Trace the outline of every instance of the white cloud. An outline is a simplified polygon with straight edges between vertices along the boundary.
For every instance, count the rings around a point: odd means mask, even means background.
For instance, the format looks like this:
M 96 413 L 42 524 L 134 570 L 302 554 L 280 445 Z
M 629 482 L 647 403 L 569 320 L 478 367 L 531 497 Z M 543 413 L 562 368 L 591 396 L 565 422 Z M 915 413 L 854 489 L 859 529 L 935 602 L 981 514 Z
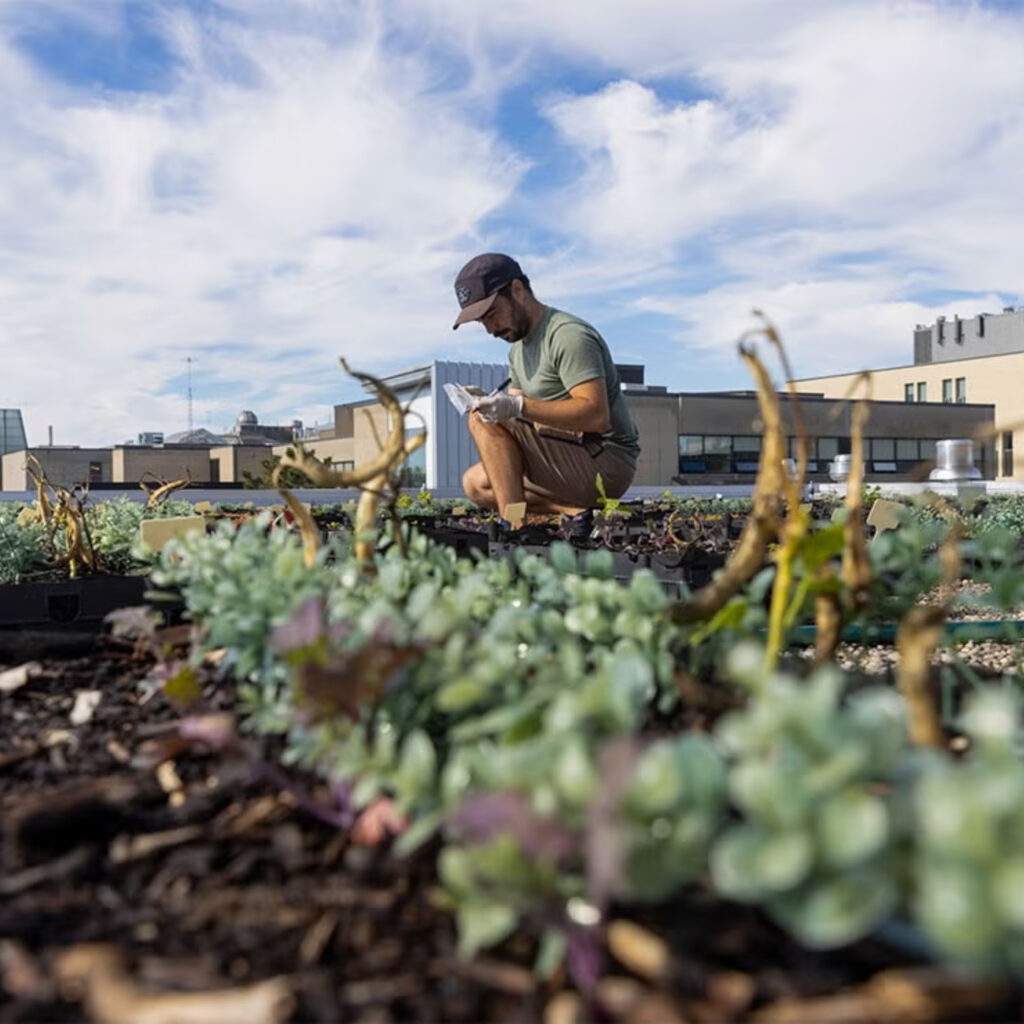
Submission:
M 1023 213 L 1024 20 L 980 6 L 835 0 L 637 1 L 629 4 L 528 0 L 488 7 L 452 0 L 278 0 L 219 0 L 219 14 L 150 1 L 150 23 L 179 61 L 165 92 L 132 94 L 63 83 L 26 59 L 14 42 L 28 30 L 74 18 L 73 27 L 125 42 L 127 29 L 120 0 L 0 0 L 0 152 L 0 344 L 5 352 L 3 403 L 23 407 L 33 440 L 52 422 L 59 440 L 106 444 L 145 430 L 184 426 L 184 358 L 196 355 L 196 406 L 212 427 L 228 425 L 241 407 L 253 407 L 262 420 L 324 417 L 330 401 L 353 395 L 336 366 L 337 354 L 382 373 L 436 356 L 500 358 L 501 352 L 471 330 L 452 335 L 451 273 L 474 251 L 498 246 L 517 252 L 545 298 L 607 318 L 649 364 L 648 378 L 683 387 L 687 352 L 727 354 L 756 304 L 780 322 L 802 375 L 909 358 L 913 322 L 998 305 L 1019 295 L 1019 239 Z M 653 313 L 680 342 L 676 356 L 643 344 Z M 959 311 L 928 296 L 945 290 L 970 294 Z M 555 145 L 528 138 L 547 118 Z
M 287 370 L 314 383 L 305 389 L 276 388 L 272 407 L 260 416 L 323 415 L 333 389 L 345 387 L 335 359 L 340 352 L 371 367 L 414 356 L 451 319 L 450 273 L 460 259 L 460 241 L 513 190 L 525 164 L 491 132 L 466 123 L 444 94 L 431 95 L 429 65 L 382 49 L 372 23 L 337 44 L 249 29 L 234 32 L 235 56 L 256 74 L 242 85 L 210 68 L 212 50 L 224 57 L 222 27 L 178 16 L 168 27 L 187 63 L 173 92 L 156 97 L 72 92 L 31 69 L 10 47 L 1 52 L 0 73 L 18 100 L 0 112 L 0 147 L 10 157 L 0 188 L 0 338 L 19 355 L 5 359 L 6 402 L 23 407 L 31 434 L 39 440 L 44 420 L 87 444 L 120 440 L 147 426 L 173 429 L 184 421 L 184 397 L 160 396 L 170 378 L 181 377 L 186 353 L 201 355 L 196 390 L 242 379 L 256 392 L 282 369 L 266 360 L 292 348 L 304 351 Z M 248 395 L 241 389 L 204 407 L 228 423 Z M 244 346 L 221 352 L 224 341 Z M 38 369 L 43 351 L 50 366 Z
M 688 345 L 729 344 L 753 304 L 792 320 L 793 339 L 812 363 L 839 370 L 846 342 L 861 357 L 896 363 L 906 358 L 913 321 L 952 310 L 912 301 L 913 296 L 930 291 L 972 291 L 988 302 L 1019 290 L 1019 235 L 1024 209 L 1019 170 L 1024 152 L 1024 61 L 1024 22 L 976 8 L 957 9 L 912 5 L 847 5 L 772 38 L 762 54 L 708 59 L 701 76 L 717 90 L 714 98 L 679 103 L 660 99 L 657 87 L 623 79 L 592 93 L 551 98 L 546 113 L 586 163 L 583 178 L 557 197 L 573 232 L 598 260 L 645 259 L 663 272 L 675 265 L 674 279 L 643 291 L 640 308 L 665 310 L 680 318 Z M 701 285 L 711 268 L 732 283 Z M 671 288 L 699 294 L 673 302 Z M 820 347 L 831 336 L 843 344 Z

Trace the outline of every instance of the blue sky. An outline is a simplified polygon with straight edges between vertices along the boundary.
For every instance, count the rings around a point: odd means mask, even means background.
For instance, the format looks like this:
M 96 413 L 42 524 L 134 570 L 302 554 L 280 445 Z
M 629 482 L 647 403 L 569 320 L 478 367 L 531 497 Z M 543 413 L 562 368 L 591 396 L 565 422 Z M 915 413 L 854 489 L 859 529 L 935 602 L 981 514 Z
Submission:
M 844 0 L 634 0 L 618 2 L 514 0 L 498 5 L 450 0 L 0 0 L 0 340 L 4 361 L 0 405 L 23 408 L 30 442 L 42 443 L 51 424 L 58 443 L 111 444 L 147 430 L 175 431 L 186 426 L 186 357 L 192 357 L 196 423 L 222 430 L 246 407 L 266 422 L 328 421 L 331 404 L 358 396 L 336 359 L 380 375 L 437 358 L 502 360 L 505 348 L 473 324 L 452 333 L 454 274 L 475 253 L 497 248 L 519 257 L 541 299 L 584 316 L 601 328 L 619 362 L 645 362 L 648 381 L 681 390 L 748 388 L 734 343 L 759 307 L 780 326 L 798 376 L 909 362 L 914 323 L 1021 304 L 1020 241 L 1024 224 L 1024 11 L 1021 4 Z

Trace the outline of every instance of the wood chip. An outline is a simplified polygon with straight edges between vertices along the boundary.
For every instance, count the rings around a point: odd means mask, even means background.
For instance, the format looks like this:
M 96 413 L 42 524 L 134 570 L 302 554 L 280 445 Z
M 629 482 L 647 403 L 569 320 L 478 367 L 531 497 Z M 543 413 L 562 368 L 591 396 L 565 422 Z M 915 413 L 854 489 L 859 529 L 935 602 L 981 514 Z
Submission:
M 311 967 L 319 962 L 327 945 L 339 922 L 339 915 L 337 911 L 329 909 L 321 914 L 307 932 L 300 946 L 298 956 L 300 964 L 305 967 Z
M 690 1024 L 691 1018 L 684 1008 L 669 993 L 653 992 L 645 995 L 641 1000 L 624 1018 L 625 1024 Z M 809 1020 L 803 1024 L 812 1024 Z
M 431 965 L 431 973 L 436 973 L 442 977 L 455 975 L 496 990 L 520 997 L 530 995 L 536 991 L 538 982 L 536 976 L 530 971 L 522 967 L 493 958 L 478 957 L 470 961 L 454 960 L 439 961 Z
M 12 693 L 27 684 L 30 680 L 43 674 L 43 667 L 38 661 L 31 661 L 6 670 L 0 673 L 0 693 L 7 694 Z
M 261 797 L 246 805 L 232 804 L 223 811 L 214 822 L 213 833 L 218 838 L 236 836 L 280 817 L 291 810 L 292 805 L 283 794 Z
M 77 727 L 88 723 L 92 718 L 102 699 L 102 692 L 98 690 L 82 690 L 76 692 L 74 704 L 69 717 L 71 724 Z
M 647 990 L 640 982 L 633 978 L 624 976 L 606 976 L 599 981 L 595 990 L 595 999 L 599 1005 L 616 1018 L 626 1016 L 640 1001 Z
M 583 1001 L 579 995 L 570 991 L 564 991 L 556 994 L 548 1001 L 544 1011 L 543 1024 L 582 1024 L 587 1018 Z
M 87 847 L 77 847 L 66 854 L 44 864 L 32 867 L 19 872 L 0 876 L 0 896 L 11 896 L 28 890 L 43 884 L 48 884 L 71 877 L 92 860 L 92 851 Z
M 202 992 L 148 992 L 130 978 L 124 968 L 120 954 L 111 945 L 77 945 L 61 954 L 55 965 L 55 975 L 62 989 L 68 997 L 81 999 L 93 1024 L 224 1024 L 229 1021 L 244 1021 L 248 1024 L 279 1024 L 291 1015 L 295 1002 L 290 983 L 284 978 L 276 978 L 250 985 Z
M 423 980 L 421 975 L 411 973 L 378 978 L 373 978 L 351 982 L 342 987 L 341 994 L 344 1001 L 354 1006 L 364 1006 L 392 1001 L 398 999 L 412 997 L 421 994 Z
M 50 985 L 35 959 L 21 942 L 4 938 L 0 943 L 0 975 L 6 995 L 17 1000 L 40 1001 L 50 996 Z
M 153 833 L 148 833 L 136 836 L 119 836 L 111 843 L 108 853 L 108 859 L 113 864 L 123 864 L 142 859 L 154 853 L 188 843 L 205 835 L 206 831 L 204 826 L 190 825 L 175 829 Z
M 865 984 L 833 995 L 812 999 L 786 998 L 777 1001 L 752 1014 L 750 1019 L 758 1024 L 806 1024 L 809 1020 L 821 1024 L 857 1024 L 868 1020 L 882 1024 L 934 1024 L 975 1019 L 979 1016 L 989 1017 L 1002 1006 L 1007 1006 L 1011 998 L 1011 987 L 1005 980 L 961 973 L 947 967 L 929 966 L 887 970 L 876 975 Z
M 35 755 L 40 750 L 40 745 L 33 742 L 27 742 L 19 745 L 16 749 L 6 752 L 0 753 L 0 770 L 21 762 Z
M 164 792 L 168 794 L 169 802 L 172 807 L 181 807 L 185 801 L 184 785 L 177 773 L 174 761 L 166 760 L 157 765 L 155 772 L 158 781 Z
M 648 980 L 661 980 L 667 978 L 671 970 L 672 958 L 667 945 L 653 933 L 631 921 L 619 919 L 611 922 L 607 927 L 606 939 L 609 950 L 618 961 L 636 974 Z
M 106 749 L 109 755 L 116 761 L 121 764 L 127 764 L 131 759 L 131 753 L 121 742 L 115 739 L 112 739 L 106 743 Z

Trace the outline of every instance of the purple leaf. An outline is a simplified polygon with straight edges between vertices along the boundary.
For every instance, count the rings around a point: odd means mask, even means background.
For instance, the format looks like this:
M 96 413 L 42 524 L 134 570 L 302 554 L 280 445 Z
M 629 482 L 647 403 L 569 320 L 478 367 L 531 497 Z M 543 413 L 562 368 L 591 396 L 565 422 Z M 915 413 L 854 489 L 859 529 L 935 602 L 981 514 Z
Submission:
M 466 798 L 448 822 L 450 830 L 460 838 L 469 843 L 484 843 L 501 834 L 511 834 L 521 849 L 529 857 L 555 863 L 565 860 L 578 850 L 579 838 L 554 817 L 540 817 L 532 809 L 526 796 L 511 792 L 495 792 L 472 795 Z
M 423 655 L 423 647 L 419 645 L 392 647 L 367 644 L 362 647 L 334 653 L 326 665 L 310 660 L 296 667 L 296 690 L 308 721 L 319 721 L 338 714 L 357 720 L 365 708 L 372 707 L 403 673 L 405 669 Z
M 605 970 L 605 954 L 598 930 L 594 928 L 571 927 L 567 932 L 567 965 L 569 974 L 576 988 L 586 996 L 592 995 Z
M 624 876 L 624 864 L 627 852 L 627 837 L 619 818 L 619 806 L 632 779 L 640 748 L 635 741 L 624 737 L 610 741 L 603 746 L 598 757 L 599 782 L 596 796 L 588 807 L 585 843 L 589 900 L 603 912 L 612 896 L 621 888 Z
M 325 631 L 325 611 L 323 599 L 315 595 L 304 600 L 295 610 L 289 620 L 274 627 L 271 634 L 271 647 L 276 653 L 284 654 L 294 650 L 313 647 L 323 638 Z
M 236 731 L 233 717 L 225 713 L 212 713 L 210 714 L 185 718 L 179 723 L 178 734 L 182 739 L 192 742 L 201 742 L 214 749 L 221 751 L 233 749 L 238 745 L 239 739 Z

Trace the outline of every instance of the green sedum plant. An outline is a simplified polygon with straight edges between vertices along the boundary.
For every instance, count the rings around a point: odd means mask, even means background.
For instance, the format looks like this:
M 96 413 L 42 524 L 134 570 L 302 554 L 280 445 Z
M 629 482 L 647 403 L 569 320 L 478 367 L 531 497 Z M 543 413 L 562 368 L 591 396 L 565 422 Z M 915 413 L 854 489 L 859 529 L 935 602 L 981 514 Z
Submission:
M 735 650 L 731 667 L 755 692 L 748 708 L 725 717 L 716 728 L 716 738 L 731 761 L 729 795 L 743 818 L 726 829 L 711 853 L 711 871 L 716 888 L 741 901 L 759 902 L 812 949 L 839 946 L 867 934 L 900 904 L 901 890 L 898 818 L 892 798 L 884 795 L 901 768 L 907 749 L 902 703 L 894 692 L 879 689 L 858 694 L 841 703 L 842 676 L 829 665 L 802 681 L 775 674 L 764 677 L 758 647 Z
M 12 503 L 0 503 L 0 584 L 20 583 L 25 576 L 44 568 L 47 561 L 45 545 L 46 528 L 40 523 L 18 523 L 18 517 L 25 505 Z
M 1019 972 L 1024 968 L 1024 763 L 1021 756 L 1021 698 L 1013 690 L 983 690 L 969 699 L 960 724 L 972 742 L 969 752 L 959 761 L 936 754 L 921 773 L 913 794 L 915 832 L 914 911 L 924 932 L 944 955 L 977 968 Z

